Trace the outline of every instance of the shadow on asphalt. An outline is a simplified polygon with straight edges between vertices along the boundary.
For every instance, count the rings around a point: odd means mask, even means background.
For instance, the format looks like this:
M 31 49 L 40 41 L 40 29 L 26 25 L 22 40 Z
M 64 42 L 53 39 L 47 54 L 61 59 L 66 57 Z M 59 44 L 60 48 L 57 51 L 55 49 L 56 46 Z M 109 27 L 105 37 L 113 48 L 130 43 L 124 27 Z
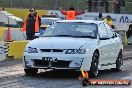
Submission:
M 18 60 L 20 59 L 16 60 L 12 59 L 14 58 L 7 58 L 7 59 L 0 63 L 0 66 L 4 67 L 5 66 L 11 66 L 9 67 L 14 66 L 20 64 L 22 64 L 22 59 Z
M 78 79 L 78 78 L 81 74 L 81 72 L 69 71 L 49 71 L 47 72 L 43 72 L 39 73 L 34 76 L 31 77 L 35 78 L 39 78 L 37 77 L 41 78 L 56 79 Z M 112 70 L 101 70 L 100 69 L 99 74 L 96 78 L 90 78 L 93 79 L 119 79 L 128 75 L 129 75 L 128 72 L 124 71 L 117 72 Z
M 120 79 L 124 77 L 131 75 L 130 74 L 127 70 L 117 71 L 112 70 L 108 69 L 110 70 L 102 70 L 99 72 L 99 76 L 95 79 Z
M 71 77 L 71 79 L 76 78 L 77 78 L 82 74 L 80 72 L 70 71 L 48 71 L 46 72 L 42 72 L 37 74 L 35 77 L 39 77 L 50 78 L 61 78 L 59 79 L 63 78 L 61 79 L 66 78 L 70 79 Z

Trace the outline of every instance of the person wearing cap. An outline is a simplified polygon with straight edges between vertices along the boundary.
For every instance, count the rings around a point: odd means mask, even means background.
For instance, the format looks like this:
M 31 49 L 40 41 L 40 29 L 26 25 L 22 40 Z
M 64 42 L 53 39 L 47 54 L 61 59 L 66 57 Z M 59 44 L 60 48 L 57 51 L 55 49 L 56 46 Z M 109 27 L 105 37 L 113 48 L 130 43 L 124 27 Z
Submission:
M 75 20 L 77 15 L 80 15 L 86 13 L 84 11 L 78 12 L 80 11 L 75 11 L 74 7 L 72 6 L 67 10 L 69 11 L 63 11 L 60 7 L 60 12 L 64 15 L 66 15 L 66 20 Z
M 111 17 L 111 16 L 108 15 L 103 21 L 107 23 L 108 24 L 110 25 L 108 26 L 112 26 L 113 24 Z
M 24 23 L 22 30 L 22 31 L 26 31 L 27 40 L 33 40 L 35 37 L 35 33 L 38 32 L 39 32 L 39 30 L 41 23 L 41 18 L 38 16 L 36 11 L 35 8 L 31 8 L 29 11 L 30 13 L 25 20 Z

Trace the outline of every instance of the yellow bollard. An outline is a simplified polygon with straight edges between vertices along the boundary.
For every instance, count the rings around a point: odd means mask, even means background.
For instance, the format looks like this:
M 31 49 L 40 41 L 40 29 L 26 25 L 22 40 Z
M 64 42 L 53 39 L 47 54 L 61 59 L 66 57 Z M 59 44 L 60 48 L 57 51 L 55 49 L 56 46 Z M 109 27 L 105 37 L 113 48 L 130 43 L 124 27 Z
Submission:
M 5 29 L 4 28 L 0 28 L 0 41 L 4 40 L 3 39 L 3 37 Z

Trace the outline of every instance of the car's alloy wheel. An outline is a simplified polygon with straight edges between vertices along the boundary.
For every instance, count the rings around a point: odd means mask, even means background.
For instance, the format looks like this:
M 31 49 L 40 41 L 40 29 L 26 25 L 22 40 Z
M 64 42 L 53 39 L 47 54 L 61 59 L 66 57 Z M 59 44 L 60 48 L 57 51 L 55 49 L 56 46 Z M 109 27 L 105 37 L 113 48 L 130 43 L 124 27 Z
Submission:
M 90 70 L 90 77 L 94 77 L 93 78 L 97 76 L 99 71 L 98 70 L 99 57 L 99 56 L 98 52 L 94 52 L 92 59 Z
M 121 71 L 123 63 L 122 52 L 123 51 L 120 51 L 117 58 L 116 63 L 116 69 L 117 71 Z
M 25 71 L 26 75 L 30 75 L 31 76 L 37 74 L 38 70 L 39 69 L 24 69 L 24 73 Z

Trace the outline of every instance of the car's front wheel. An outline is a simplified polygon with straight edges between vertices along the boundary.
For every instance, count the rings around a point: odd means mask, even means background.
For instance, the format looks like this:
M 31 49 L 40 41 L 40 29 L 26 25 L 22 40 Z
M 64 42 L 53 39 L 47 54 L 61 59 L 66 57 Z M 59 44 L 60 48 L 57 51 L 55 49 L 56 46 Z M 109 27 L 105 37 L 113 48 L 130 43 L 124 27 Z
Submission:
M 39 69 L 24 69 L 24 73 L 25 71 L 26 75 L 30 75 L 31 76 L 37 74 L 38 70 Z
M 94 78 L 95 77 L 99 74 L 98 73 L 99 69 L 98 71 L 99 58 L 99 53 L 95 51 L 93 54 L 91 65 L 90 69 L 89 73 L 90 71 L 90 77 Z
M 122 52 L 121 50 L 118 54 L 118 56 L 116 62 L 116 71 L 121 71 L 123 63 Z

